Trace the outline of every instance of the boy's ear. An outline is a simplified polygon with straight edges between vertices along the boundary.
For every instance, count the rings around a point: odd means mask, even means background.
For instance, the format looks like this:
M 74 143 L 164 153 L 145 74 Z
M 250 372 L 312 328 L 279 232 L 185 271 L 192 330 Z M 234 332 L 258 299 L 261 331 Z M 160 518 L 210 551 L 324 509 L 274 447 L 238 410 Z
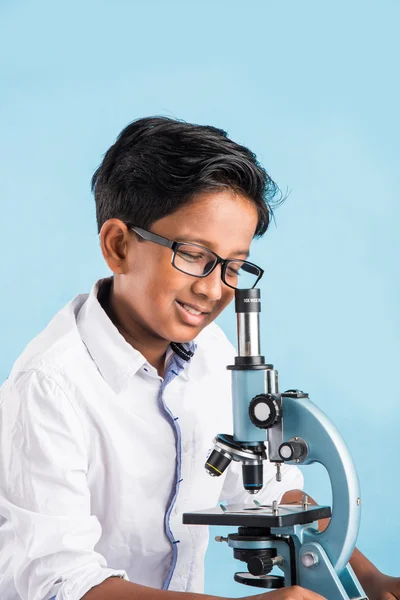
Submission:
M 115 274 L 123 274 L 128 250 L 128 241 L 129 231 L 125 223 L 118 219 L 108 219 L 103 225 L 99 234 L 101 250 L 103 256 L 110 270 Z

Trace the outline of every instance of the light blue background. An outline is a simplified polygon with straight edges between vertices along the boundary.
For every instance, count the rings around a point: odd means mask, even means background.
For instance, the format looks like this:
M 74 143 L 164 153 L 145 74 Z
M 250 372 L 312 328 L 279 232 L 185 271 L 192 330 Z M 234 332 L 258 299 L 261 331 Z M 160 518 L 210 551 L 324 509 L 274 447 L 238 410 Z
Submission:
M 398 541 L 400 535 L 398 437 L 400 422 L 399 361 L 399 135 L 399 5 L 396 0 L 364 1 L 217 1 L 42 1 L 3 0 L 0 9 L 0 104 L 1 218 L 0 381 L 26 344 L 73 295 L 89 290 L 94 280 L 107 274 L 98 246 L 93 202 L 88 183 L 104 152 L 129 120 L 157 113 L 226 128 L 233 139 L 251 147 L 283 190 L 291 190 L 288 201 L 276 212 L 277 225 L 255 246 L 252 258 L 267 270 L 261 286 L 264 300 L 262 339 L 265 356 L 279 368 L 282 388 L 303 387 L 336 424 L 349 444 L 357 465 L 363 492 L 363 516 L 358 546 L 386 573 L 400 576 Z M 211 544 L 207 558 L 206 592 L 241 597 L 248 591 L 231 580 L 231 573 L 242 568 L 225 545 Z M 320 469 L 306 470 L 307 489 L 321 502 L 329 501 L 328 481 Z M 235 318 L 230 308 L 219 321 L 231 339 L 235 342 Z

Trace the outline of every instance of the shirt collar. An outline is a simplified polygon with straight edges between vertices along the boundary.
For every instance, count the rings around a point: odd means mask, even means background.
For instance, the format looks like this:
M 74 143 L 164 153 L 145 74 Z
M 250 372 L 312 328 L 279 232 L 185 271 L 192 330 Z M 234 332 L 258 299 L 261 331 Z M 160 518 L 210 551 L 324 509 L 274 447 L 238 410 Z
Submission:
M 96 282 L 93 286 L 77 317 L 77 326 L 82 340 L 104 379 L 117 393 L 122 390 L 127 380 L 134 375 L 147 362 L 144 356 L 126 341 L 103 309 L 98 299 L 99 290 L 104 285 L 110 285 L 113 278 L 105 278 Z M 168 351 L 167 358 L 173 351 L 183 362 L 190 362 L 197 346 L 193 341 L 186 344 L 172 343 Z

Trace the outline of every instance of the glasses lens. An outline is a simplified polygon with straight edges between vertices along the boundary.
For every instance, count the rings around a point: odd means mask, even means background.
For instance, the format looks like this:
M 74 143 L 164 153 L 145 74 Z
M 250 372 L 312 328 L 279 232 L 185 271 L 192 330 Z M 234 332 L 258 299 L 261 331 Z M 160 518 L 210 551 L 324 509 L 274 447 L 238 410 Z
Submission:
M 230 260 L 226 265 L 224 277 L 227 284 L 238 289 L 250 289 L 255 285 L 260 275 L 261 271 L 258 267 L 246 261 L 234 260 Z
M 180 244 L 176 250 L 173 262 L 174 266 L 180 270 L 188 274 L 198 276 L 205 276 L 212 270 L 217 260 L 214 254 L 198 246 L 189 244 Z

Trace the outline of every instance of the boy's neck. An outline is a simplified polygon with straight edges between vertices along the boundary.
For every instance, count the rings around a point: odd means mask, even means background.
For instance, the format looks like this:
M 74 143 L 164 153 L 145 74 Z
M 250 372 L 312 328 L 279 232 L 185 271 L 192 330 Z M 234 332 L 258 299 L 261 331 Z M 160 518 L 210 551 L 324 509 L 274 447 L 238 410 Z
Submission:
M 104 283 L 99 292 L 98 299 L 102 307 L 110 319 L 124 338 L 133 348 L 141 353 L 146 359 L 157 371 L 161 378 L 164 376 L 165 359 L 169 344 L 164 340 L 156 340 L 147 335 L 138 327 L 133 327 L 131 321 L 129 324 L 120 310 L 113 290 L 112 279 L 110 284 Z

